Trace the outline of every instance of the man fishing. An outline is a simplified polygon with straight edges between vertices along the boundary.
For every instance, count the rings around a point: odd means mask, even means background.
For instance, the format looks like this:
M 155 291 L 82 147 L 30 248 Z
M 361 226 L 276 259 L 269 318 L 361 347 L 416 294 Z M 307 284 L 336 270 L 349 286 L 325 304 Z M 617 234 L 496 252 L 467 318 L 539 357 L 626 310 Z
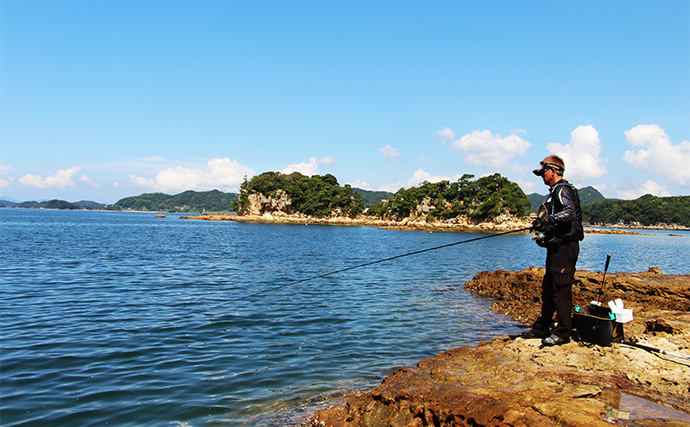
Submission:
M 540 209 L 537 217 L 532 224 L 532 229 L 542 234 L 536 241 L 538 245 L 547 248 L 546 269 L 542 284 L 542 305 L 540 317 L 534 322 L 532 329 L 522 334 L 522 338 L 542 338 L 542 344 L 546 346 L 562 345 L 569 342 L 572 330 L 572 287 L 579 251 L 579 243 L 584 237 L 581 210 L 578 192 L 573 185 L 563 178 L 565 170 L 564 160 L 552 154 L 540 162 L 540 168 L 533 171 L 534 174 L 541 177 L 545 185 L 550 186 L 550 194 Z M 557 325 L 551 332 L 550 328 L 555 312 L 557 316 Z

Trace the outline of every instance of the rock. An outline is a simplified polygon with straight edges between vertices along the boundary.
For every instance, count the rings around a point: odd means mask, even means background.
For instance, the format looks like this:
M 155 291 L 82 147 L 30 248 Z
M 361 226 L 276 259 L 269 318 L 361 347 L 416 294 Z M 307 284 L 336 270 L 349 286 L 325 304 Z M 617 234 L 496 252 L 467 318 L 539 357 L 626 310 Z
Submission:
M 606 420 L 626 419 L 627 413 L 620 408 L 621 395 L 633 396 L 663 408 L 675 408 L 681 415 L 690 413 L 690 363 L 624 345 L 610 347 L 588 346 L 573 342 L 561 346 L 541 348 L 540 340 L 527 340 L 517 337 L 502 337 L 477 345 L 452 349 L 421 361 L 414 367 L 399 369 L 374 389 L 351 396 L 345 406 L 335 406 L 317 413 L 311 420 L 311 426 L 335 427 L 392 426 L 611 426 Z M 635 321 L 625 325 L 626 338 L 647 345 L 690 355 L 690 275 L 681 276 L 620 273 L 611 276 L 610 286 L 601 283 L 602 272 L 578 272 L 575 300 L 588 302 L 602 291 L 605 301 L 610 297 L 622 297 L 627 306 L 635 306 Z M 466 284 L 468 290 L 499 299 L 496 306 L 526 325 L 533 320 L 540 305 L 539 292 L 543 269 L 531 267 L 519 272 L 481 272 Z M 679 421 L 663 422 L 655 419 L 638 425 L 689 425 Z
M 249 203 L 249 205 L 244 212 L 237 212 L 241 215 L 245 215 L 260 216 L 277 212 L 288 214 L 290 214 L 292 202 L 286 193 L 281 189 L 277 189 L 275 196 L 268 197 L 260 193 L 255 192 L 247 195 Z

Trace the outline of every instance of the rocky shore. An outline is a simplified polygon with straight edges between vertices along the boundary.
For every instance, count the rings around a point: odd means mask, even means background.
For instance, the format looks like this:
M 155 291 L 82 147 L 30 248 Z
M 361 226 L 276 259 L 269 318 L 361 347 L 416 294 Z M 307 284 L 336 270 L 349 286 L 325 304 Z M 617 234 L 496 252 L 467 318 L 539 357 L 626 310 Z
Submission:
M 381 219 L 364 215 L 353 217 L 338 215 L 327 217 L 315 217 L 298 214 L 285 214 L 281 212 L 268 213 L 251 215 L 239 215 L 232 213 L 213 213 L 191 216 L 182 216 L 180 219 L 214 221 L 230 221 L 250 223 L 268 223 L 314 225 L 361 226 L 373 226 L 384 229 L 427 231 L 446 231 L 453 232 L 474 231 L 501 232 L 529 228 L 532 222 L 532 217 L 520 218 L 508 215 L 504 215 L 494 218 L 490 221 L 473 221 L 465 219 L 456 219 L 452 221 L 440 222 L 442 221 L 432 222 L 411 218 L 406 218 L 401 221 Z M 635 231 L 586 227 L 585 233 L 610 234 L 643 234 Z
M 652 352 L 624 344 L 602 347 L 573 341 L 560 347 L 541 347 L 540 341 L 505 336 L 477 345 L 457 348 L 420 361 L 417 366 L 397 370 L 373 390 L 353 393 L 345 404 L 322 410 L 313 417 L 309 425 L 322 427 L 367 426 L 608 426 L 612 424 L 634 426 L 690 426 L 690 359 Z M 601 272 L 578 272 L 573 292 L 576 304 L 585 305 L 592 300 L 608 301 L 620 297 L 634 312 L 634 320 L 624 325 L 625 340 L 690 357 L 690 275 L 666 275 L 654 268 L 647 272 L 608 274 L 603 284 Z M 498 299 L 493 308 L 527 326 L 537 317 L 540 304 L 540 283 L 544 273 L 542 268 L 532 267 L 518 272 L 499 271 L 480 273 L 465 284 L 467 290 Z

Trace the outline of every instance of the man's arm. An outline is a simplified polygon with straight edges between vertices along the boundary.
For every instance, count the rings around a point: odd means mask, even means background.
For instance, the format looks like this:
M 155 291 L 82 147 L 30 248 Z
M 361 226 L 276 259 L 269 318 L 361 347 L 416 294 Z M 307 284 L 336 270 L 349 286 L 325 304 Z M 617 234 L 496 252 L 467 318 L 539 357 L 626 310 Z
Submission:
M 572 193 L 573 190 L 567 185 L 562 185 L 557 188 L 557 194 L 553 196 L 558 197 L 560 203 L 563 207 L 562 211 L 552 214 L 549 218 L 549 223 L 557 223 L 571 221 L 576 219 L 575 197 Z

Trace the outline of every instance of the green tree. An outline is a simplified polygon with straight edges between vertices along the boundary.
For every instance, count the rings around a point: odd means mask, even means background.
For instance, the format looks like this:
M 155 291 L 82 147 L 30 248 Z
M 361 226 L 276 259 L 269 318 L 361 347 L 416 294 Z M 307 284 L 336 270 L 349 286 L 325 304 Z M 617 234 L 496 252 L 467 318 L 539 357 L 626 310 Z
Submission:
M 282 190 L 290 198 L 293 211 L 308 215 L 321 217 L 330 215 L 334 210 L 338 209 L 346 215 L 357 215 L 365 209 L 361 194 L 353 190 L 350 185 L 340 186 L 334 175 L 328 174 L 323 176 L 315 175 L 309 177 L 296 172 L 287 175 L 279 172 L 266 172 L 243 182 L 241 186 L 241 192 L 238 203 L 238 211 L 243 211 L 249 207 L 249 194 L 260 193 L 267 197 L 276 197 L 278 190 Z

